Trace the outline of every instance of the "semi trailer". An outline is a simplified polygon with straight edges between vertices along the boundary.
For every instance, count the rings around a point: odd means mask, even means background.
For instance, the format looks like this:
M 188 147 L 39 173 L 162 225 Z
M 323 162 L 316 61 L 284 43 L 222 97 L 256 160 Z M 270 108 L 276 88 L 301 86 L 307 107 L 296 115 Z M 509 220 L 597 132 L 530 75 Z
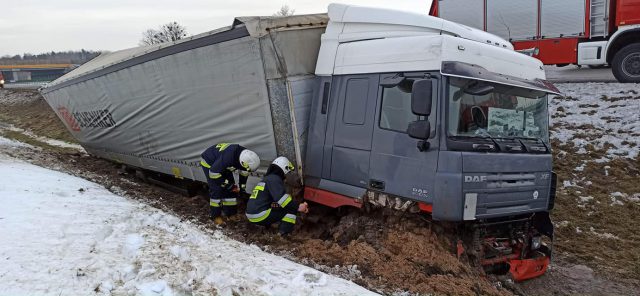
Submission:
M 544 64 L 563 66 L 570 64 L 598 67 L 610 65 L 617 81 L 640 83 L 640 0 L 485 0 L 436 0 L 431 3 L 430 14 L 486 31 L 504 38 L 513 43 L 515 48 L 540 59 Z
M 280 154 L 294 160 L 305 199 L 335 208 L 343 207 L 386 206 L 399 210 L 427 212 L 432 218 L 465 230 L 457 247 L 487 268 L 506 267 L 517 281 L 544 274 L 550 260 L 553 229 L 549 216 L 555 197 L 555 177 L 553 173 L 548 128 L 548 99 L 560 92 L 546 80 L 541 61 L 514 51 L 511 43 L 485 32 L 424 14 L 337 4 L 330 4 L 327 14 L 280 17 L 237 17 L 230 26 L 171 43 L 134 48 L 101 55 L 46 86 L 41 94 L 88 153 L 133 167 L 169 175 L 181 180 L 206 181 L 199 164 L 200 153 L 212 144 L 223 142 L 239 143 L 260 155 L 263 169 Z M 250 180 L 248 190 L 261 174 L 259 169 Z

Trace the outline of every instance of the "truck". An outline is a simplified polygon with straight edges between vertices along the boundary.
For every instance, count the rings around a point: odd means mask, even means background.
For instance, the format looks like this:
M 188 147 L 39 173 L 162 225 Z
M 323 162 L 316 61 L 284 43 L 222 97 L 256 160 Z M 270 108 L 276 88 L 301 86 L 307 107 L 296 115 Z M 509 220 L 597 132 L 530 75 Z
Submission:
M 430 14 L 436 16 L 483 30 L 502 37 L 512 42 L 516 50 L 525 52 L 541 60 L 544 64 L 562 66 L 573 64 L 581 66 L 598 67 L 611 66 L 613 74 L 618 81 L 636 83 L 640 82 L 640 0 L 566 0 L 560 1 L 546 0 L 438 0 L 431 3 Z
M 220 142 L 238 143 L 258 153 L 263 167 L 249 179 L 249 191 L 271 161 L 282 154 L 295 162 L 300 191 L 306 200 L 335 208 L 390 207 L 400 211 L 423 212 L 437 222 L 455 226 L 462 234 L 455 245 L 458 254 L 466 254 L 488 270 L 509 271 L 516 281 L 543 275 L 550 261 L 554 228 L 549 217 L 555 201 L 555 183 L 549 139 L 548 100 L 560 92 L 546 80 L 541 61 L 514 51 L 512 45 L 499 37 L 429 15 L 376 8 L 331 4 L 326 14 L 301 15 L 282 17 L 237 17 L 230 26 L 170 43 L 123 50 L 101 55 L 46 86 L 41 94 L 88 153 L 149 172 L 172 176 L 177 181 L 206 182 L 199 164 L 201 151 Z

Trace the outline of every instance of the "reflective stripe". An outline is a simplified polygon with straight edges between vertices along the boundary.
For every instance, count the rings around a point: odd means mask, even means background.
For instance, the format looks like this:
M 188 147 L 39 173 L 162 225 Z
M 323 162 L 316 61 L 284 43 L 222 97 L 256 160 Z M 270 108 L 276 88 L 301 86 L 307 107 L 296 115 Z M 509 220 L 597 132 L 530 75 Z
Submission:
M 282 219 L 283 222 L 289 222 L 287 223 L 295 224 L 296 222 L 296 215 L 292 214 L 286 214 Z
M 248 177 L 250 174 L 249 172 L 245 171 L 241 171 L 238 173 L 242 176 Z
M 228 143 L 220 143 L 215 146 L 220 152 L 226 149 L 230 144 Z
M 251 214 L 247 213 L 246 215 L 250 222 L 260 222 L 264 220 L 270 215 L 271 211 L 271 209 L 267 209 L 267 210 L 261 212 L 257 214 Z
M 291 201 L 292 199 L 290 195 L 288 194 L 284 194 L 277 203 L 282 207 L 286 207 Z
M 210 206 L 213 207 L 220 207 L 220 204 L 221 200 L 219 199 L 210 199 Z
M 209 173 L 209 177 L 212 179 L 217 179 L 221 177 L 223 175 L 219 173 L 215 173 L 210 171 Z
M 225 206 L 233 206 L 237 205 L 237 199 L 235 198 L 227 198 L 222 200 L 222 205 Z
M 233 172 L 237 169 L 234 167 L 227 167 L 227 171 L 228 170 L 232 172 Z
M 260 191 L 264 191 L 264 187 L 265 183 L 263 182 L 259 182 L 254 188 L 250 197 L 250 199 L 256 199 Z
M 206 168 L 211 168 L 211 167 L 205 160 L 201 158 L 200 164 L 202 164 L 200 165 Z

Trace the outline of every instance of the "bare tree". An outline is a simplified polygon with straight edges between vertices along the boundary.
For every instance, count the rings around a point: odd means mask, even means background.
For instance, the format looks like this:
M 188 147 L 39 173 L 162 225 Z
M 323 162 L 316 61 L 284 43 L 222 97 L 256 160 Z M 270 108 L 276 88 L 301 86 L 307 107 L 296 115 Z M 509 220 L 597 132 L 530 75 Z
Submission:
M 282 6 L 281 7 L 273 16 L 281 17 L 284 16 L 289 16 L 294 15 L 295 11 L 295 9 L 292 9 L 287 5 L 286 4 Z
M 163 25 L 157 30 L 153 29 L 149 29 L 142 33 L 143 37 L 140 42 L 140 45 L 149 45 L 162 43 L 167 42 L 171 42 L 179 40 L 187 36 L 186 28 L 174 21 Z

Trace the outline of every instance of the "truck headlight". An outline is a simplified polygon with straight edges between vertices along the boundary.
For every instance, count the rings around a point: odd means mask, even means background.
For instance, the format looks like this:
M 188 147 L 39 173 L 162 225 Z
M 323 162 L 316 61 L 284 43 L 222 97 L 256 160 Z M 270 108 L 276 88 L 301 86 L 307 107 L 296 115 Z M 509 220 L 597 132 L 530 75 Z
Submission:
M 531 238 L 531 250 L 535 250 L 541 247 L 542 240 L 541 236 L 535 236 Z
M 0 84 L 4 84 L 6 82 L 3 80 L 4 79 L 0 80 Z

